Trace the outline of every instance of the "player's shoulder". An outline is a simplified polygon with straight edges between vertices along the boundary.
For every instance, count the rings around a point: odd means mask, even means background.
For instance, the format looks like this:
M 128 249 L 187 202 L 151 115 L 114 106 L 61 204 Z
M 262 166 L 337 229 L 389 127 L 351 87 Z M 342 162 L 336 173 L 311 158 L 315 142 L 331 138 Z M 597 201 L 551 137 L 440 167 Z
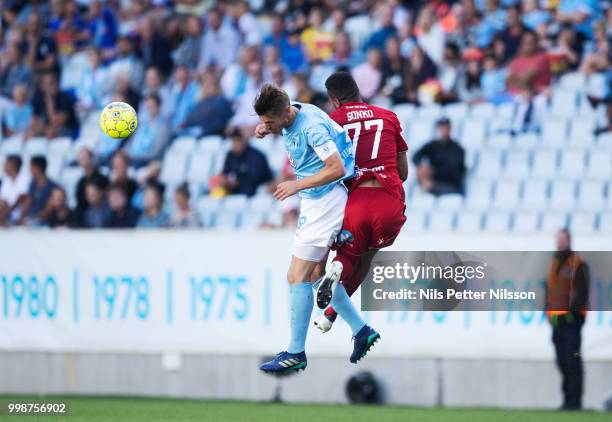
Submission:
M 370 109 L 373 111 L 376 116 L 385 117 L 391 120 L 398 120 L 396 113 L 389 109 L 374 105 L 369 105 Z

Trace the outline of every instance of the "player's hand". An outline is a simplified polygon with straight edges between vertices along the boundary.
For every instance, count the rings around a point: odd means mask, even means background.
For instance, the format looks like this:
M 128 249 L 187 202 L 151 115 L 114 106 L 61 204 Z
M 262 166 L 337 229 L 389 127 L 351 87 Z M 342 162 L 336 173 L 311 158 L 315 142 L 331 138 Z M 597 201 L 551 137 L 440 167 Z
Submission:
M 297 193 L 299 190 L 297 181 L 286 181 L 277 185 L 276 189 L 273 195 L 275 199 L 281 201 Z
M 255 137 L 259 139 L 261 139 L 263 138 L 270 133 L 264 123 L 261 123 L 257 125 L 255 129 Z

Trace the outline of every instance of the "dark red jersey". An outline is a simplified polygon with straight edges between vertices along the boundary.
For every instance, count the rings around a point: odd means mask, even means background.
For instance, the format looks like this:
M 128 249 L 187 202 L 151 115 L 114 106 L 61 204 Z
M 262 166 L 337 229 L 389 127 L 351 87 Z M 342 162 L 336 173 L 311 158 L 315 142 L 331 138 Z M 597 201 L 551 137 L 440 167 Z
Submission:
M 354 180 L 349 184 L 350 191 L 364 180 L 375 178 L 394 196 L 404 201 L 404 191 L 397 167 L 397 153 L 409 149 L 403 135 L 397 115 L 390 110 L 360 102 L 346 103 L 330 114 L 330 117 L 345 129 L 353 143 L 353 150 L 355 157 L 356 168 Z

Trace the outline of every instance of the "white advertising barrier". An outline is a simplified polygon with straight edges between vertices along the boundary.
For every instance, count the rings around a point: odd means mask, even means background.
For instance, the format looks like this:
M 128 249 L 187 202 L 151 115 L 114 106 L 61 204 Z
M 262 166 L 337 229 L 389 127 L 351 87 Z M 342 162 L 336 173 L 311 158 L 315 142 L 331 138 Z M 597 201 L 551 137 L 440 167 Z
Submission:
M 4 231 L 0 236 L 0 350 L 105 351 L 138 352 L 187 352 L 225 354 L 273 354 L 285 348 L 288 341 L 288 290 L 285 277 L 293 234 L 286 231 L 229 232 L 184 231 L 54 232 Z M 540 313 L 482 312 L 367 312 L 366 319 L 381 332 L 382 340 L 376 347 L 375 355 L 379 357 L 416 357 L 532 359 L 551 359 L 550 327 Z M 553 247 L 550 237 L 477 236 L 423 236 L 401 237 L 393 250 L 517 250 L 528 245 L 530 250 L 547 250 Z M 588 360 L 612 360 L 612 312 L 590 312 L 583 334 L 583 353 Z M 330 333 L 320 334 L 314 327 L 310 330 L 307 346 L 308 355 L 349 356 L 352 347 L 350 331 L 344 322 L 338 322 Z M 576 240 L 577 248 L 604 250 L 610 239 L 586 238 Z M 360 304 L 358 292 L 353 303 Z

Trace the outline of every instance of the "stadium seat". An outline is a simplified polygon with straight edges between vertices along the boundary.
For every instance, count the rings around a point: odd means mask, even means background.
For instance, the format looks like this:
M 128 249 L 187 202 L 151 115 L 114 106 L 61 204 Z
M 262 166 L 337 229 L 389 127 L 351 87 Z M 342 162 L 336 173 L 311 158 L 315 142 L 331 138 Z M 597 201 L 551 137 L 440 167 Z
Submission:
M 577 109 L 577 96 L 575 91 L 558 88 L 554 90 L 551 101 L 551 111 L 552 115 L 556 117 L 567 118 L 573 117 L 576 113 Z
M 266 213 L 259 211 L 255 211 L 249 210 L 242 213 L 240 218 L 241 222 L 240 227 L 243 229 L 256 229 L 260 227 L 265 222 Z
M 76 186 L 79 180 L 83 174 L 83 170 L 79 167 L 68 167 L 64 168 L 61 174 L 60 181 L 61 186 L 65 189 L 70 206 L 75 206 L 75 196 Z
M 48 151 L 51 154 L 60 154 L 64 155 L 69 153 L 72 147 L 72 139 L 68 137 L 60 137 L 49 140 Z
M 571 72 L 565 74 L 560 78 L 559 82 L 561 88 L 568 90 L 575 91 L 573 92 L 580 91 L 584 91 L 586 88 L 586 78 L 584 74 L 580 72 Z
M 358 51 L 363 43 L 367 38 L 373 29 L 373 22 L 367 14 L 365 15 L 361 15 L 353 16 L 347 19 L 345 23 L 345 29 L 349 35 L 351 39 L 351 43 L 354 49 Z
M 496 184 L 493 204 L 493 208 L 500 210 L 513 210 L 518 207 L 520 198 L 520 190 L 521 184 L 517 181 L 498 181 Z
M 542 222 L 540 228 L 542 232 L 550 233 L 554 233 L 560 229 L 566 227 L 568 222 L 568 218 L 567 214 L 555 211 L 551 211 L 543 213 L 542 218 Z
M 485 141 L 486 135 L 486 122 L 476 119 L 468 119 L 464 121 L 462 131 L 461 140 L 460 142 L 463 147 L 468 150 L 481 150 Z
M 539 224 L 539 216 L 537 212 L 524 211 L 520 211 L 513 214 L 512 230 L 517 233 L 527 234 L 528 233 L 533 233 L 537 231 Z
M 49 154 L 47 157 L 47 168 L 46 173 L 49 178 L 55 181 L 59 180 L 62 171 L 63 165 L 63 156 L 59 154 Z
M 248 205 L 248 209 L 255 211 L 266 212 L 272 209 L 274 205 L 274 198 L 269 194 L 259 194 L 250 198 Z
M 561 151 L 561 156 L 559 170 L 559 175 L 561 178 L 572 179 L 579 179 L 584 175 L 586 156 L 585 150 L 575 149 L 566 149 Z
M 488 119 L 494 117 L 495 113 L 495 107 L 491 103 L 483 102 L 482 103 L 478 103 L 472 106 L 470 110 L 470 116 L 481 119 Z
M 494 117 L 497 118 L 503 119 L 507 121 L 511 119 L 514 112 L 514 107 L 513 103 L 509 102 L 508 103 L 504 103 L 497 106 L 495 112 Z
M 401 231 L 414 232 L 420 232 L 426 230 L 427 216 L 427 212 L 423 211 L 415 211 L 409 208 L 406 215 L 406 221 Z
M 462 103 L 453 103 L 448 105 L 443 108 L 443 114 L 450 119 L 454 121 L 457 120 L 461 120 L 465 118 L 468 114 L 468 108 L 466 103 Z
M 238 212 L 246 208 L 248 202 L 248 198 L 246 195 L 238 194 L 229 195 L 224 198 L 223 202 L 222 207 L 224 211 L 231 211 Z
M 570 131 L 568 141 L 570 147 L 589 147 L 594 145 L 595 141 L 595 137 L 593 132 L 595 127 L 595 120 L 588 118 L 576 118 L 571 121 Z
M 587 234 L 591 233 L 595 230 L 596 218 L 597 216 L 595 212 L 581 211 L 583 212 L 574 212 L 570 217 L 569 223 L 569 227 L 572 233 L 576 233 Z
M 540 146 L 539 136 L 535 133 L 530 132 L 528 133 L 523 133 L 519 134 L 514 137 L 514 149 L 530 150 L 534 150 Z
M 465 204 L 466 209 L 478 211 L 488 209 L 491 203 L 491 198 L 492 184 L 490 180 L 480 180 L 472 180 L 467 184 L 467 188 Z
M 24 145 L 23 152 L 28 155 L 32 156 L 37 155 L 41 155 L 46 156 L 48 149 L 48 142 L 47 138 L 41 137 L 34 137 L 36 138 L 31 138 L 26 141 Z
M 500 170 L 502 166 L 502 155 L 500 151 L 488 150 L 482 150 L 479 155 L 478 162 L 476 170 L 476 174 L 480 177 L 487 177 L 493 179 L 498 175 Z
M 489 119 L 489 128 L 488 126 L 489 136 L 504 133 L 508 133 L 509 135 L 510 129 L 509 124 L 511 119 L 505 118 L 500 118 L 497 114 L 491 119 Z
M 485 220 L 484 226 L 487 231 L 496 232 L 505 232 L 509 230 L 510 226 L 511 216 L 509 212 L 505 211 L 490 211 L 485 215 L 484 222 Z
M 456 230 L 462 232 L 473 232 L 481 230 L 483 217 L 481 212 L 475 211 L 470 211 L 466 210 L 459 213 L 457 217 Z
M 455 212 L 449 211 L 437 210 L 439 211 L 434 211 L 429 214 L 428 230 L 434 232 L 448 232 L 453 230 L 455 223 L 455 219 L 456 217 Z
M 267 158 L 269 164 L 271 169 L 275 174 L 279 174 L 285 165 L 288 158 L 286 153 L 282 150 L 277 149 L 273 149 L 268 153 Z
M 419 119 L 426 119 L 434 121 L 441 117 L 443 114 L 443 109 L 441 105 L 435 104 L 423 106 L 417 108 L 417 113 L 416 117 Z
M 530 163 L 530 154 L 528 151 L 520 150 L 512 150 L 507 152 L 505 165 L 501 173 L 501 176 L 506 179 L 515 180 L 522 179 L 525 175 L 529 173 Z
M 612 233 L 612 212 L 605 212 L 607 213 L 603 213 L 600 215 L 599 226 L 599 231 L 601 232 L 608 233 Z
M 574 181 L 558 180 L 552 184 L 549 206 L 550 204 L 551 209 L 563 211 L 567 211 L 573 209 L 576 204 L 576 185 Z
M 553 148 L 561 148 L 564 146 L 567 139 L 567 121 L 564 119 L 557 119 L 552 118 L 548 119 L 545 119 L 542 125 L 541 142 L 542 146 Z
M 197 201 L 197 208 L 199 212 L 204 213 L 210 213 L 215 212 L 221 209 L 221 207 L 223 200 L 219 198 L 215 198 L 210 196 L 201 196 Z
M 530 174 L 535 177 L 548 178 L 552 175 L 556 174 L 557 166 L 557 152 L 550 150 L 538 150 L 534 152 L 532 165 Z
M 189 163 L 189 167 L 187 173 L 187 180 L 196 183 L 207 183 L 212 174 L 212 172 L 215 156 L 207 152 L 197 152 L 192 154 Z
M 408 128 L 408 135 L 407 139 L 409 143 L 412 153 L 414 153 L 422 146 L 427 142 L 431 140 L 433 136 L 433 121 L 429 119 L 423 119 L 419 118 L 418 120 L 412 120 Z
M 512 136 L 508 133 L 497 133 L 489 136 L 487 142 L 487 147 L 491 149 L 500 150 L 502 151 L 510 148 L 513 142 Z
M 164 156 L 162 163 L 162 168 L 160 178 L 164 183 L 177 185 L 184 181 L 189 160 L 189 157 L 186 153 L 178 151 L 169 151 Z
M 612 178 L 612 151 L 592 149 L 589 155 L 589 163 L 587 167 L 586 175 L 591 178 L 603 180 L 607 180 Z
M 581 181 L 579 188 L 579 193 L 577 203 L 578 209 L 597 211 L 605 207 L 605 183 L 602 181 Z
M 546 207 L 548 200 L 548 182 L 543 180 L 535 180 L 531 179 L 524 182 L 522 198 L 521 202 L 522 206 L 521 208 L 527 210 L 540 210 Z
M 596 144 L 597 148 L 605 149 L 611 151 L 612 151 L 612 131 L 608 131 L 608 132 L 598 135 Z
M 410 206 L 409 206 L 411 210 L 420 210 L 427 211 L 433 209 L 435 204 L 435 196 L 431 194 L 423 192 L 420 188 L 416 188 L 411 197 L 409 201 Z
M 197 149 L 200 151 L 217 152 L 221 150 L 223 146 L 223 138 L 219 136 L 214 135 L 212 136 L 207 136 L 203 137 L 197 141 Z
M 0 141 L 0 152 L 6 155 L 13 154 L 21 154 L 23 147 L 23 140 L 19 137 L 10 137 Z
M 190 153 L 194 151 L 196 147 L 196 139 L 191 136 L 181 136 L 174 139 L 171 144 L 168 151 L 173 152 L 179 152 Z
M 396 114 L 404 131 L 407 131 L 408 123 L 413 117 L 415 114 L 415 106 L 412 104 L 400 104 L 393 107 L 392 109 Z
M 237 229 L 239 224 L 238 220 L 238 214 L 234 211 L 224 211 L 216 214 L 213 224 L 215 228 L 223 230 L 233 230 Z
M 463 195 L 457 194 L 447 194 L 439 197 L 437 201 L 437 208 L 440 210 L 457 210 L 462 208 L 464 201 Z

